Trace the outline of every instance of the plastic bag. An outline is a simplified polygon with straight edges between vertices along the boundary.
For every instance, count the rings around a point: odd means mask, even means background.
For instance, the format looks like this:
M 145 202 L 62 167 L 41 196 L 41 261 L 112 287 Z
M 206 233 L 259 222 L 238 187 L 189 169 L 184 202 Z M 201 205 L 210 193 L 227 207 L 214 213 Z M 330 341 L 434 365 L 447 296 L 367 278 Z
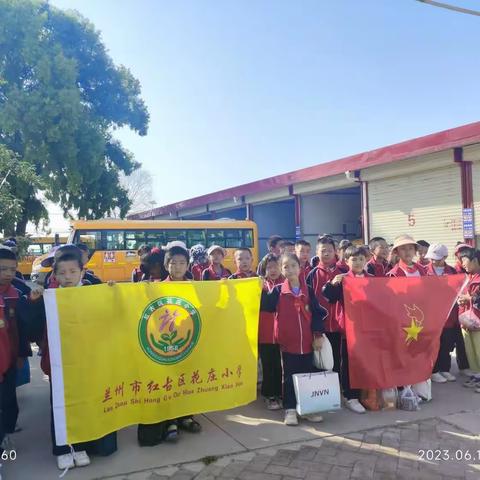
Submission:
M 397 408 L 398 396 L 398 392 L 396 388 L 390 388 L 382 390 L 383 408 L 385 410 L 394 410 Z
M 459 321 L 462 327 L 468 330 L 476 331 L 480 330 L 480 318 L 476 314 L 473 309 L 470 309 L 459 315 Z
M 412 390 L 424 401 L 427 402 L 432 400 L 432 396 L 431 381 L 432 380 L 428 379 L 426 381 L 418 383 L 412 386 Z
M 411 386 L 405 386 L 399 395 L 399 406 L 398 404 L 399 409 L 409 411 L 416 411 L 420 410 L 419 402 L 419 398 L 416 393 L 412 390 Z
M 313 355 L 313 364 L 318 370 L 332 371 L 334 366 L 333 350 L 329 340 L 324 334 L 323 336 L 323 344 L 321 350 L 314 350 Z

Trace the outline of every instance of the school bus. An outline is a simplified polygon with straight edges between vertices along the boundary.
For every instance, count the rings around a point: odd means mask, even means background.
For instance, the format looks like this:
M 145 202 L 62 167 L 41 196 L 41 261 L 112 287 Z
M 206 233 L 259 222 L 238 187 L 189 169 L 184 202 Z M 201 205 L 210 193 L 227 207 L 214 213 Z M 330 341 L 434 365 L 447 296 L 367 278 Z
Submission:
M 67 243 L 86 243 L 93 253 L 87 267 L 103 280 L 130 281 L 132 270 L 139 265 L 139 258 L 136 250 L 143 244 L 153 246 L 164 246 L 169 242 L 177 240 L 183 241 L 189 247 L 200 243 L 207 247 L 216 244 L 224 248 L 227 252 L 224 265 L 233 272 L 235 268 L 233 260 L 233 253 L 237 247 L 247 247 L 251 249 L 254 260 L 254 267 L 258 262 L 258 233 L 256 224 L 251 221 L 243 221 L 227 219 L 215 220 L 158 220 L 136 221 L 109 219 L 73 222 L 71 226 L 71 232 Z M 38 258 L 34 267 L 35 271 L 33 275 L 37 281 L 41 281 L 42 271 L 40 264 L 42 258 Z
M 53 246 L 67 243 L 67 237 L 60 237 L 56 234 L 55 237 L 31 237 L 30 239 L 31 243 L 28 245 L 26 254 L 20 258 L 18 265 L 18 269 L 26 279 L 30 277 L 33 265 L 35 259 L 48 253 Z

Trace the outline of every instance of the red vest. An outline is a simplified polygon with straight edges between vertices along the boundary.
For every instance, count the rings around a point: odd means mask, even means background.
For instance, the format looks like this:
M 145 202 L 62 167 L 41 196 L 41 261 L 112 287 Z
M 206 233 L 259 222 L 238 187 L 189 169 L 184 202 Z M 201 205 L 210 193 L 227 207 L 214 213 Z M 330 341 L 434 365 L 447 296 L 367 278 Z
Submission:
M 259 324 L 258 339 L 258 343 L 265 344 L 275 344 L 275 313 L 271 312 L 260 311 Z M 285 279 L 281 275 L 277 280 L 273 281 L 273 280 L 266 279 L 263 289 L 266 291 L 271 291 L 275 285 L 278 285 L 283 283 Z
M 275 338 L 282 351 L 294 354 L 308 354 L 312 352 L 313 333 L 311 329 L 312 315 L 310 308 L 310 300 L 307 286 L 303 281 L 301 284 L 299 295 L 294 295 L 287 279 L 282 284 L 275 319 Z
M 322 291 L 323 286 L 328 282 L 332 281 L 334 277 L 345 272 L 346 271 L 338 269 L 338 264 L 334 264 L 330 269 L 320 264 L 312 271 L 313 278 L 312 287 L 319 302 L 328 312 L 328 316 L 325 321 L 325 332 L 338 332 L 341 330 L 337 320 L 335 304 L 330 304 L 327 299 L 323 296 Z

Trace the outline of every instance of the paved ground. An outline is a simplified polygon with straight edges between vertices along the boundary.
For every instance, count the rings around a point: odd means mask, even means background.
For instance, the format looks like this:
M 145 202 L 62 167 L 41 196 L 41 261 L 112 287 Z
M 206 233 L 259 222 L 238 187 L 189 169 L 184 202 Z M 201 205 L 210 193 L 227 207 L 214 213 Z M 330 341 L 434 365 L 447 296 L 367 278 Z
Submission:
M 117 480 L 214 480 L 218 479 L 261 480 L 312 480 L 354 478 L 392 479 L 457 478 L 480 479 L 480 395 L 464 388 L 458 383 L 434 385 L 434 400 L 417 412 L 370 412 L 363 416 L 346 411 L 325 414 L 325 422 L 316 425 L 302 422 L 298 427 L 284 427 L 282 412 L 268 412 L 261 401 L 236 410 L 211 413 L 198 417 L 203 426 L 203 432 L 198 435 L 184 434 L 176 445 L 164 445 L 148 448 L 139 448 L 136 443 L 136 428 L 132 427 L 123 430 L 118 434 L 119 451 L 107 458 L 93 458 L 90 467 L 70 470 L 66 478 L 70 480 L 87 480 L 111 478 Z M 35 357 L 32 372 L 32 384 L 19 388 L 21 415 L 19 423 L 24 429 L 14 436 L 18 460 L 2 463 L 3 480 L 46 480 L 58 478 L 60 473 L 50 452 L 48 404 L 48 383 L 44 382 Z M 425 450 L 424 459 L 419 458 L 419 450 Z M 445 459 L 431 462 L 432 456 Z

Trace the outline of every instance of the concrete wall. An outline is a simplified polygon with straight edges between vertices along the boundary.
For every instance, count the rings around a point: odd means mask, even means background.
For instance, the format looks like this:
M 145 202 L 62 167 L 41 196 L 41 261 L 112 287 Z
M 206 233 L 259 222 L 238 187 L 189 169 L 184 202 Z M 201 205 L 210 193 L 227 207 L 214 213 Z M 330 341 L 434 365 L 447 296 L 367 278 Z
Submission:
M 361 238 L 361 232 L 360 221 L 361 211 L 360 188 L 349 189 L 347 194 L 341 191 L 301 196 L 301 227 L 302 237 L 315 245 L 318 234 L 326 233 L 334 235 L 337 239 L 346 238 L 350 239 Z
M 271 235 L 277 234 L 286 239 L 295 240 L 295 223 L 294 202 L 293 199 L 284 201 L 262 204 L 253 206 L 253 220 L 257 223 L 259 235 L 260 259 L 266 254 L 267 250 L 266 242 Z

